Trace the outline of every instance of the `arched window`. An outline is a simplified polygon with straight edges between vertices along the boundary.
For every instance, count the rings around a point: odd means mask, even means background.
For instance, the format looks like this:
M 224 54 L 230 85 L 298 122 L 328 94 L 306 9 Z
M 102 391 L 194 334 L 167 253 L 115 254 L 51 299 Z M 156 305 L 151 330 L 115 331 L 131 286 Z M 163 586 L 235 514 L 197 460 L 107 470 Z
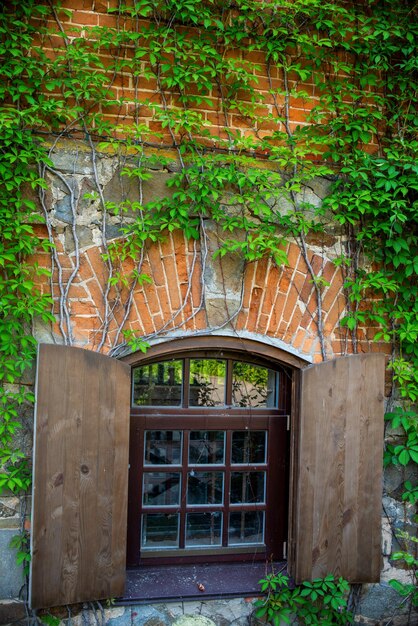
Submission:
M 203 350 L 176 355 L 171 359 L 145 362 L 132 369 L 132 390 L 128 543 L 128 564 L 175 562 L 246 559 L 282 559 L 285 555 L 288 509 L 288 430 L 290 410 L 290 388 L 292 376 L 288 368 L 246 355 L 222 350 Z

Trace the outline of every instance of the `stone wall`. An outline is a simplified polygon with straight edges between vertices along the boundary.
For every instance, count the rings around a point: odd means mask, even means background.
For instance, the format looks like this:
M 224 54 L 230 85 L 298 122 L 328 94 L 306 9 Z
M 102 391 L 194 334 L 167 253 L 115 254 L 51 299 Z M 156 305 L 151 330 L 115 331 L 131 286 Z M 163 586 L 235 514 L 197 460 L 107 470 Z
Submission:
M 288 241 L 286 249 L 290 264 L 279 267 L 267 259 L 247 264 L 239 254 L 212 257 L 222 236 L 213 220 L 206 220 L 201 241 L 187 241 L 182 232 L 167 233 L 163 241 L 145 247 L 140 271 L 150 276 L 151 282 L 107 288 L 110 267 L 102 255 L 110 243 L 120 240 L 122 230 L 135 219 L 129 212 L 119 213 L 108 208 L 105 215 L 99 199 L 91 194 L 95 187 L 91 154 L 82 142 L 65 141 L 56 146 L 50 155 L 55 166 L 47 172 L 48 190 L 38 210 L 43 211 L 47 224 L 34 226 L 41 237 L 50 238 L 56 248 L 53 256 L 40 251 L 32 261 L 52 270 L 52 277 L 39 279 L 41 290 L 52 294 L 57 322 L 51 326 L 37 323 L 33 332 L 39 341 L 63 343 L 69 338 L 73 345 L 116 355 L 128 350 L 121 330 L 128 330 L 152 343 L 159 338 L 207 333 L 223 333 L 266 340 L 311 362 L 322 360 L 317 324 L 317 300 L 312 278 L 297 241 Z M 108 608 L 103 615 L 87 608 L 77 616 L 65 619 L 67 624 L 96 624 L 98 619 L 113 625 L 164 626 L 222 626 L 248 624 L 252 603 L 243 599 L 226 600 L 131 607 Z M 354 351 L 352 334 L 338 324 L 347 310 L 343 268 L 334 262 L 345 250 L 344 236 L 330 225 L 323 233 L 307 235 L 308 258 L 317 275 L 325 279 L 322 295 L 325 346 L 327 358 L 334 358 Z M 392 577 L 408 580 L 408 573 L 394 568 L 388 559 L 393 545 L 393 528 L 403 516 L 406 505 L 399 504 L 399 487 L 404 478 L 392 468 L 385 483 L 382 584 L 364 588 L 360 609 L 362 624 L 377 624 L 392 613 L 400 598 L 387 584 Z M 19 500 L 5 497 L 0 501 L 0 598 L 9 599 L 22 598 L 21 590 L 24 580 L 8 545 L 22 524 Z M 104 153 L 97 156 L 98 179 L 105 201 L 117 204 L 127 199 L 138 200 L 138 189 L 120 173 L 121 164 L 118 158 Z M 149 201 L 171 193 L 166 184 L 176 167 L 174 157 L 169 166 L 150 170 L 152 177 L 144 184 L 143 195 Z M 358 351 L 381 351 L 390 354 L 390 345 L 373 341 L 377 328 L 359 328 L 356 339 Z M 318 178 L 301 192 L 301 197 L 318 206 L 330 182 Z M 23 443 L 29 455 L 31 446 L 31 412 L 29 408 L 24 422 Z M 10 605 L 2 603 L 0 610 L 0 623 L 12 622 Z M 393 624 L 414 624 L 409 615 L 400 616 L 404 609 L 395 609 L 399 614 Z M 127 260 L 117 270 L 128 276 L 133 267 Z M 33 385 L 33 376 L 27 375 L 26 384 Z M 15 619 L 23 608 L 15 605 Z M 194 616 L 188 622 L 184 616 Z

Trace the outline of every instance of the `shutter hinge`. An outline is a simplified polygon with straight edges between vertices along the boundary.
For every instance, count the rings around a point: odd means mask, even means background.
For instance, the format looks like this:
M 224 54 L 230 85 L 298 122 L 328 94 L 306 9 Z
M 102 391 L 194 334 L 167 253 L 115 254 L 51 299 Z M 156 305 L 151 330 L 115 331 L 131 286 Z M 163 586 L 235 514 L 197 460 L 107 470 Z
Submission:
M 287 415 L 287 431 L 291 430 L 290 429 L 290 415 Z
M 287 542 L 283 542 L 283 559 L 287 559 Z

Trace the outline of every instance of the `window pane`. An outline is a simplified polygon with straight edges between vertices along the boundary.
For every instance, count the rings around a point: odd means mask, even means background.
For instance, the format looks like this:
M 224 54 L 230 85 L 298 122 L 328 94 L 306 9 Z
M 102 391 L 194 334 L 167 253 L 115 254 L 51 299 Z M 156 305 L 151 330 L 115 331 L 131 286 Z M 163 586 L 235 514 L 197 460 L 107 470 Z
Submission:
M 179 504 L 180 496 L 180 473 L 162 472 L 145 472 L 143 480 L 143 504 L 146 506 L 170 506 Z
M 190 389 L 189 406 L 202 406 L 213 407 L 225 404 L 226 363 L 227 361 L 212 359 L 190 359 Z
M 258 544 L 264 544 L 264 511 L 246 511 L 244 512 L 236 512 L 230 513 L 229 520 L 229 545 Z
M 273 370 L 259 366 L 243 362 L 233 362 L 233 368 L 232 391 L 232 401 L 234 406 L 259 408 L 276 406 L 275 398 L 276 380 L 277 374 Z
M 223 472 L 195 472 L 193 471 L 188 474 L 187 499 L 188 505 L 223 504 L 223 479 L 224 475 Z
M 232 453 L 231 464 L 249 464 L 266 463 L 266 431 L 235 431 L 232 436 Z
M 225 457 L 225 431 L 190 431 L 189 448 L 189 464 L 223 464 Z
M 171 514 L 146 514 L 142 516 L 142 537 L 141 546 L 145 549 L 150 549 L 162 547 L 178 547 L 178 539 L 179 517 L 177 513 Z
M 177 406 L 181 405 L 181 401 L 183 362 L 182 360 L 173 360 L 143 366 L 134 369 L 133 374 L 133 401 L 134 405 L 161 406 Z
M 145 436 L 145 442 L 144 465 L 181 465 L 182 443 L 182 431 L 146 431 Z
M 222 512 L 213 512 L 211 513 L 190 513 L 186 515 L 186 547 L 205 546 L 217 546 L 221 545 L 222 522 Z
M 230 500 L 231 504 L 260 503 L 265 503 L 265 472 L 231 472 L 231 481 Z

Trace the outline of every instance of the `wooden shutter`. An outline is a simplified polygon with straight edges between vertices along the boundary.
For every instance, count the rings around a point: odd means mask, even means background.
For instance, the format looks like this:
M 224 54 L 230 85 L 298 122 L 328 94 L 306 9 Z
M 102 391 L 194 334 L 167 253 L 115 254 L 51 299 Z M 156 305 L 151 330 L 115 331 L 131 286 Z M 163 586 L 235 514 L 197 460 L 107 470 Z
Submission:
M 40 345 L 38 354 L 33 497 L 30 603 L 33 608 L 47 607 L 119 596 L 124 593 L 125 573 L 130 389 L 130 366 L 113 359 L 86 350 L 54 345 Z
M 291 570 L 297 582 L 331 574 L 345 577 L 350 582 L 378 582 L 381 568 L 381 515 L 382 481 L 384 376 L 385 358 L 383 354 L 364 354 L 345 357 L 308 367 L 301 372 L 301 388 L 299 445 L 296 456 L 293 522 L 292 552 L 296 555 Z

